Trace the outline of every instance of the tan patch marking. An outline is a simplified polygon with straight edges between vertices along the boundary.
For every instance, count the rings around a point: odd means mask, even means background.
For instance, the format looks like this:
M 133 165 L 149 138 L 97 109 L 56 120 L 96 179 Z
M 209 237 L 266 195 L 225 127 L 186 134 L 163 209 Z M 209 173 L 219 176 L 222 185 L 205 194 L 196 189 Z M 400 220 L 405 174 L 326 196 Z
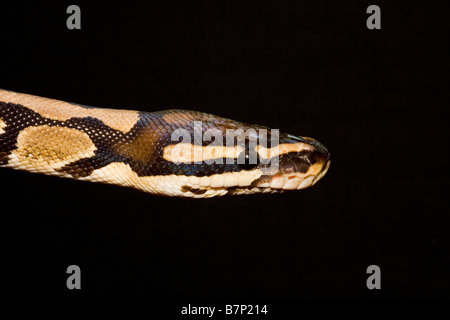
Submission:
M 198 120 L 199 116 L 192 113 L 178 112 L 171 112 L 173 113 L 168 113 L 166 114 L 162 117 L 167 123 L 171 124 L 175 124 L 186 123 L 190 121 L 193 121 Z
M 237 158 L 242 151 L 244 150 L 242 146 L 227 147 L 225 146 L 195 146 L 189 143 L 178 143 L 180 144 L 170 145 L 164 148 L 163 153 L 163 158 L 168 161 L 182 163 L 193 163 L 199 161 L 199 162 L 221 158 Z
M 6 133 L 5 132 L 3 129 L 6 127 L 6 123 L 0 119 L 0 134 Z
M 313 151 L 314 147 L 306 143 L 298 142 L 300 143 L 281 144 L 277 146 L 270 148 L 266 148 L 260 145 L 256 146 L 256 150 L 261 157 L 267 159 L 289 153 L 290 152 L 299 152 L 304 150 L 308 150 Z
M 212 123 L 220 125 L 216 126 L 219 127 L 224 123 L 232 122 L 236 124 L 239 124 L 235 121 L 217 116 L 212 114 L 195 111 L 174 109 L 172 110 L 166 110 L 162 118 L 166 122 L 169 124 L 181 125 L 188 124 L 192 124 L 193 121 L 200 121 L 207 125 Z
M 130 131 L 131 129 L 139 119 L 139 113 L 136 111 L 98 108 L 86 108 L 62 101 L 51 99 L 25 94 L 18 93 L 2 90 L 0 90 L 0 101 L 22 105 L 38 113 L 42 116 L 54 120 L 65 121 L 75 117 L 83 118 L 84 117 L 93 117 L 99 119 L 106 125 L 112 128 L 126 133 Z
M 152 160 L 151 158 L 158 142 L 159 137 L 158 128 L 154 128 L 150 123 L 150 127 L 146 128 L 140 132 L 133 140 L 129 141 L 120 141 L 112 147 L 114 151 L 126 157 L 132 158 L 134 160 L 144 163 L 148 162 Z
M 84 158 L 93 156 L 96 148 L 86 133 L 71 128 L 59 127 L 52 127 L 45 125 L 36 127 L 29 127 L 23 130 L 19 135 L 17 139 L 17 143 L 18 149 L 13 152 L 14 161 L 16 165 L 22 166 L 33 169 L 33 171 L 56 169 L 71 162 Z

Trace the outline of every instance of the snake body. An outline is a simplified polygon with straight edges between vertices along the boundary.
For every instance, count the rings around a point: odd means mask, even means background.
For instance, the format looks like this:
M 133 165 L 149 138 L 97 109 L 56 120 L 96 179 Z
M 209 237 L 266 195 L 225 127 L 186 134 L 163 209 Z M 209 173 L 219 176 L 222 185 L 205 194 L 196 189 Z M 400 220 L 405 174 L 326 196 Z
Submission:
M 260 143 L 262 132 L 270 137 L 275 136 L 274 131 L 263 126 L 247 124 L 205 113 L 178 109 L 150 112 L 96 108 L 0 89 L 0 166 L 20 170 L 81 180 L 121 185 L 160 195 L 201 198 L 231 194 L 272 193 L 305 188 L 314 184 L 326 174 L 330 164 L 330 156 L 328 150 L 316 140 L 282 133 L 264 145 Z M 229 140 L 230 131 L 235 135 Z M 202 139 L 195 138 L 200 134 Z

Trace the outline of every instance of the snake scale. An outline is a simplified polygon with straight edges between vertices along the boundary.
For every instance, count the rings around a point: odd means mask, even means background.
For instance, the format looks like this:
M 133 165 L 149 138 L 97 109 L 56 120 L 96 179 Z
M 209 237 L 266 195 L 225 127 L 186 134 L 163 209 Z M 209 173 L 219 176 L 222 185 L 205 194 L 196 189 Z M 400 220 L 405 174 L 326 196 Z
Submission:
M 313 185 L 324 176 L 330 165 L 330 154 L 322 144 L 311 138 L 293 136 L 262 126 L 243 123 L 205 113 L 178 109 L 150 112 L 97 108 L 0 89 L 0 166 L 20 170 L 80 180 L 120 185 L 159 195 L 200 198 L 227 195 L 279 192 L 302 189 Z

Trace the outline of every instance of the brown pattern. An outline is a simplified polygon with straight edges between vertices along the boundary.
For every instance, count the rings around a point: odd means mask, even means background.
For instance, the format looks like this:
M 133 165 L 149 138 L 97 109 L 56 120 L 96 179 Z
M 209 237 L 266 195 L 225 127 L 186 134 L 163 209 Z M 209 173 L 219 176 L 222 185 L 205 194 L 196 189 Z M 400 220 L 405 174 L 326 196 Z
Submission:
M 64 121 L 75 118 L 93 117 L 100 120 L 108 126 L 114 129 L 126 133 L 132 128 L 139 119 L 139 115 L 137 111 L 97 108 L 90 108 L 79 105 L 57 100 L 3 90 L 0 90 L 0 101 L 6 101 L 10 103 L 19 104 L 36 112 L 45 118 L 55 120 Z

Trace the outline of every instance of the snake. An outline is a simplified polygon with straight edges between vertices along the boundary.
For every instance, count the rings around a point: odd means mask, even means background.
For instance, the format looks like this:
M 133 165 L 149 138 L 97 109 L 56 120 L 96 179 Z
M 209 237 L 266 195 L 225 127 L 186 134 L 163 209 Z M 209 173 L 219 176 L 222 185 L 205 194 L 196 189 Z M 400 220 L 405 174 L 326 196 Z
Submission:
M 194 198 L 209 198 L 217 196 L 263 193 L 279 193 L 289 190 L 299 190 L 312 186 L 324 176 L 330 167 L 330 153 L 324 145 L 312 138 L 283 133 L 265 126 L 244 123 L 207 113 L 180 109 L 171 109 L 153 112 L 148 112 L 106 108 L 99 108 L 0 89 L 0 167 L 85 181 L 112 184 L 132 188 L 155 195 Z

